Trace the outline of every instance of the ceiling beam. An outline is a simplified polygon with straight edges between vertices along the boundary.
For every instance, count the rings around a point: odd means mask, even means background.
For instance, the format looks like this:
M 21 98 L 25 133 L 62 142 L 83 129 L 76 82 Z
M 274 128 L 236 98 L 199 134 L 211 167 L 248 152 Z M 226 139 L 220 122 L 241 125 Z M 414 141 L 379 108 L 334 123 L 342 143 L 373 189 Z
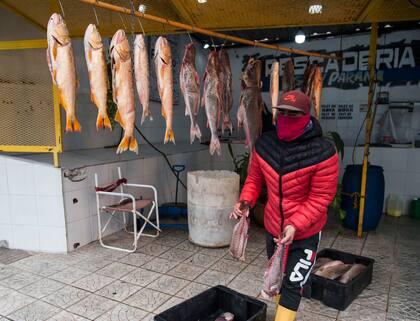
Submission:
M 172 0 L 171 2 L 175 8 L 176 11 L 185 24 L 186 23 L 187 23 L 191 25 L 195 25 L 195 21 L 194 20 L 191 16 L 188 10 L 189 9 L 186 9 L 182 2 L 184 1 L 180 0 Z
M 369 22 L 375 22 L 379 21 L 377 14 L 383 2 L 383 0 L 370 0 L 363 8 L 358 15 L 356 19 L 356 22 L 360 23 Z M 374 16 L 367 20 L 367 19 L 373 12 Z
M 29 16 L 24 13 L 12 5 L 7 2 L 3 1 L 5 0 L 0 0 L 0 4 L 2 5 L 7 9 L 19 16 L 23 18 L 30 23 L 42 31 L 46 31 L 46 27 L 36 21 Z

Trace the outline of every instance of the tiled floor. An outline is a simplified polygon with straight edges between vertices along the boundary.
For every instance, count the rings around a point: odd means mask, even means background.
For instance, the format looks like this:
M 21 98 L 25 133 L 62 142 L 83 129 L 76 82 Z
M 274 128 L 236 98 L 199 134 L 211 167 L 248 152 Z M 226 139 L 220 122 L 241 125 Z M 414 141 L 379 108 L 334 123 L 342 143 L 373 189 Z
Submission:
M 33 321 L 43 320 L 58 321 L 112 320 L 119 321 L 153 320 L 154 315 L 214 285 L 223 284 L 251 296 L 259 296 L 266 259 L 264 248 L 264 233 L 262 229 L 253 226 L 249 240 L 246 263 L 233 260 L 225 249 L 203 249 L 188 242 L 186 231 L 165 231 L 159 239 L 145 239 L 137 253 L 127 254 L 103 248 L 96 242 L 67 255 L 40 254 L 1 250 L 0 277 L 0 320 Z M 420 320 L 420 222 L 406 217 L 399 219 L 384 217 L 377 231 L 365 235 L 363 239 L 357 239 L 353 232 L 341 229 L 332 219 L 324 231 L 320 248 L 330 247 L 375 258 L 373 283 L 343 312 L 328 308 L 316 301 L 303 299 L 297 320 L 314 321 L 386 321 Z M 126 244 L 128 240 L 122 232 L 108 238 L 110 242 Z M 275 304 L 268 302 L 268 320 L 274 320 Z

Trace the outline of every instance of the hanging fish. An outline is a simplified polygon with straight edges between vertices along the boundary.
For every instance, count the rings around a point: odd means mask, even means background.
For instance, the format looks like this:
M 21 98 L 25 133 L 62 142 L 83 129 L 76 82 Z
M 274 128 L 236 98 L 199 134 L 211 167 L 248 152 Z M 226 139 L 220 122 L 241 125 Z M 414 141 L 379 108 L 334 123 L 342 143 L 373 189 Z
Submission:
M 279 294 L 282 283 L 283 276 L 285 249 L 285 245 L 281 245 L 277 247 L 275 252 L 269 261 L 264 275 L 263 290 L 262 288 L 261 295 L 262 297 L 268 299 L 275 296 Z
M 220 66 L 221 74 L 220 72 L 222 84 L 222 104 L 221 109 L 223 113 L 222 134 L 228 129 L 232 135 L 233 129 L 233 125 L 231 119 L 230 112 L 232 108 L 233 104 L 233 96 L 232 77 L 232 73 L 230 63 L 229 55 L 226 49 L 221 49 L 219 55 Z
M 142 34 L 138 34 L 135 38 L 134 45 L 134 69 L 136 85 L 137 92 L 139 97 L 142 109 L 141 125 L 148 116 L 150 121 L 154 121 L 150 110 L 149 103 L 150 93 L 149 72 L 149 68 L 148 53 L 146 44 L 144 36 Z
M 285 64 L 284 66 L 282 82 L 282 87 L 283 93 L 294 90 L 295 88 L 295 84 L 294 65 L 292 59 L 289 59 Z
M 262 64 L 260 60 L 255 60 L 251 58 L 246 67 L 241 79 L 241 89 L 240 102 L 237 114 L 238 122 L 238 127 L 244 127 L 246 138 L 245 144 L 251 152 L 257 139 L 261 135 L 262 129 L 262 121 L 263 101 L 261 95 L 261 68 Z
M 273 118 L 273 124 L 276 124 L 277 118 L 278 109 L 273 107 L 277 106 L 278 102 L 279 90 L 279 63 L 280 62 L 277 61 L 273 62 L 270 77 L 270 95 L 271 103 Z
M 191 122 L 190 133 L 190 143 L 192 144 L 196 136 L 200 141 L 201 137 L 201 132 L 198 123 L 198 113 L 200 102 L 200 82 L 198 74 L 195 67 L 195 48 L 193 42 L 186 45 L 183 59 L 180 72 L 180 87 L 183 94 L 185 106 L 185 115 L 190 117 Z
M 202 99 L 202 104 L 205 108 L 207 119 L 207 124 L 211 132 L 211 138 L 209 150 L 212 156 L 215 152 L 219 155 L 221 154 L 221 147 L 217 132 L 218 124 L 220 119 L 221 107 L 221 94 L 222 88 L 219 76 L 219 68 L 218 55 L 216 51 L 211 51 L 209 55 L 204 77 L 204 93 Z
M 129 42 L 124 31 L 120 29 L 113 36 L 110 46 L 110 53 L 112 72 L 112 83 L 113 97 L 118 109 L 115 116 L 115 120 L 124 128 L 124 135 L 117 149 L 117 154 L 124 152 L 128 149 L 133 152 L 138 153 L 138 145 L 134 135 L 135 115 L 134 91 L 133 86 L 132 65 Z
M 154 59 L 158 90 L 162 105 L 162 115 L 166 122 L 166 129 L 164 141 L 165 145 L 169 140 L 175 144 L 175 139 L 172 127 L 173 115 L 173 87 L 172 64 L 171 48 L 167 39 L 161 36 L 156 42 L 155 47 Z
M 112 130 L 112 126 L 107 113 L 107 101 L 108 79 L 106 61 L 104 48 L 100 34 L 95 24 L 89 24 L 85 32 L 84 39 L 84 43 L 85 55 L 88 71 L 91 95 L 91 100 L 98 109 L 98 114 L 96 124 L 97 129 L 105 127 Z
M 316 118 L 319 119 L 321 107 L 321 99 L 323 84 L 323 79 L 319 65 L 315 67 L 314 77 L 313 90 L 311 98 L 312 98 L 312 102 L 314 107 L 315 115 Z
M 59 102 L 66 112 L 66 131 L 71 132 L 75 131 L 80 133 L 81 127 L 76 117 L 76 71 L 71 39 L 65 21 L 60 14 L 53 13 L 49 20 L 47 28 L 47 41 L 48 45 L 47 52 L 47 60 L 53 82 L 57 86 L 59 98 Z
M 315 65 L 313 64 L 308 64 L 305 70 L 303 78 L 302 92 L 303 92 L 310 98 L 312 97 L 314 80 L 315 70 Z

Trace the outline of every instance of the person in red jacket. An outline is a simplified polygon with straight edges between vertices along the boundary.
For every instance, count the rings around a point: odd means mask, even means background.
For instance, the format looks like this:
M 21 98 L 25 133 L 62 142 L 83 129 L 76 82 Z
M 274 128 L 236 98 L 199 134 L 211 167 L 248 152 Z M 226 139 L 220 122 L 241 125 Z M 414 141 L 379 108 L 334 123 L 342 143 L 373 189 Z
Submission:
M 309 276 L 314 264 L 322 229 L 327 221 L 327 210 L 336 193 L 339 170 L 337 153 L 333 144 L 322 136 L 322 130 L 318 121 L 310 115 L 311 105 L 309 98 L 300 91 L 291 91 L 282 95 L 279 102 L 276 130 L 264 133 L 257 141 L 252 153 L 247 177 L 238 202 L 235 206 L 232 216 L 238 218 L 249 211 L 242 210 L 247 207 L 254 207 L 264 183 L 267 187 L 268 198 L 264 214 L 264 224 L 267 231 L 267 254 L 269 258 L 273 255 L 276 246 L 280 244 L 286 245 L 284 276 L 275 321 L 290 321 L 294 320 L 300 303 L 303 287 Z

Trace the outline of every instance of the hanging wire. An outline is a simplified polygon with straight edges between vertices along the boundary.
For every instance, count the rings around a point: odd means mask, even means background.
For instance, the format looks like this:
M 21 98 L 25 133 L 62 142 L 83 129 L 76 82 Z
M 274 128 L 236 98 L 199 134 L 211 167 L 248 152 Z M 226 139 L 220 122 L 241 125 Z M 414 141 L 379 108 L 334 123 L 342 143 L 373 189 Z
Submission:
M 216 48 L 213 37 L 211 35 L 210 37 L 212 43 L 213 49 L 214 50 L 216 50 Z
M 131 32 L 133 40 L 134 40 L 135 34 L 134 36 L 135 32 L 134 22 L 135 16 L 135 9 L 133 1 L 134 0 L 130 0 L 131 10 L 131 20 L 130 24 L 131 28 Z
M 119 16 L 121 20 L 122 24 L 124 28 L 124 32 L 125 31 L 127 30 L 126 25 L 122 16 L 120 12 L 119 15 Z
M 61 10 L 63 18 L 65 18 L 65 14 L 63 6 L 61 2 L 61 0 L 58 0 Z
M 137 19 L 141 29 L 144 36 L 146 36 L 146 34 L 141 21 L 140 17 L 137 16 Z M 134 10 L 134 5 L 132 1 L 132 10 Z
M 188 29 L 187 32 L 187 33 L 191 42 L 192 44 L 193 42 L 193 40 L 189 31 Z
M 96 19 L 97 27 L 99 27 L 99 21 L 95 5 L 92 5 L 92 10 L 93 8 L 94 14 Z

